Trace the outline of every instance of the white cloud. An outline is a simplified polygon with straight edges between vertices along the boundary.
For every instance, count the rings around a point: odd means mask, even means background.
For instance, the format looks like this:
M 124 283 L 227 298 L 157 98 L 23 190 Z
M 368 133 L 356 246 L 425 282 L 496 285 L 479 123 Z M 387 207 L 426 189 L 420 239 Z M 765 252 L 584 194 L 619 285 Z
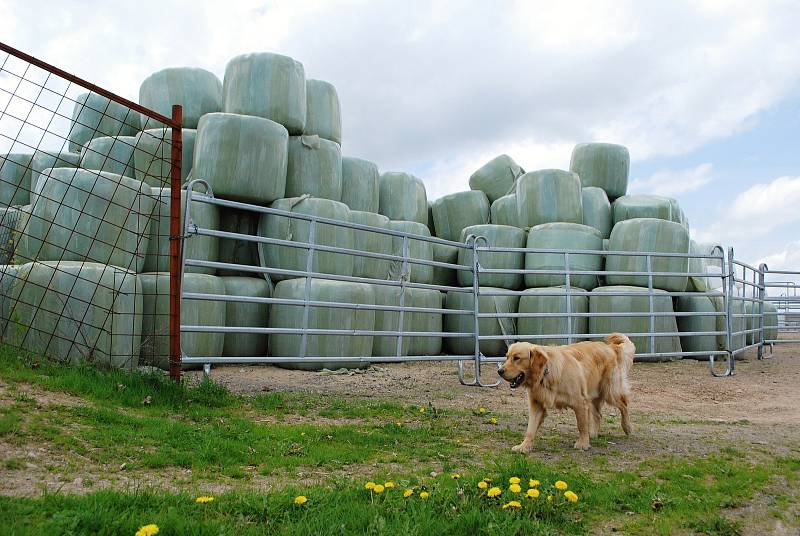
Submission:
M 635 179 L 630 182 L 629 193 L 644 193 L 656 195 L 671 196 L 688 193 L 696 190 L 707 184 L 713 180 L 711 174 L 713 167 L 711 163 L 703 163 L 693 168 L 678 170 L 665 170 L 656 172 L 646 179 Z

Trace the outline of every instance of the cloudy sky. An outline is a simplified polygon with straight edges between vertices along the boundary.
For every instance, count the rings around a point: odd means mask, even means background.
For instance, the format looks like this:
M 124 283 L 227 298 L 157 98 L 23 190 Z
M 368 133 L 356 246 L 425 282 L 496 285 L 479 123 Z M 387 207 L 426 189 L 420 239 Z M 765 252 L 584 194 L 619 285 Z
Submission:
M 467 188 L 469 174 L 496 154 L 508 153 L 528 170 L 551 167 L 566 168 L 575 142 L 606 141 L 628 145 L 632 159 L 629 192 L 674 195 L 686 210 L 696 238 L 735 246 L 738 256 L 753 262 L 767 261 L 771 267 L 800 267 L 800 7 L 797 1 L 654 1 L 470 2 L 286 1 L 228 0 L 224 2 L 145 0 L 135 2 L 0 0 L 0 40 L 135 100 L 141 80 L 154 71 L 168 66 L 199 66 L 222 76 L 227 60 L 240 53 L 264 50 L 287 54 L 304 63 L 307 77 L 328 80 L 337 86 L 343 109 L 343 154 L 374 160 L 382 170 L 408 170 L 425 179 L 430 199 Z

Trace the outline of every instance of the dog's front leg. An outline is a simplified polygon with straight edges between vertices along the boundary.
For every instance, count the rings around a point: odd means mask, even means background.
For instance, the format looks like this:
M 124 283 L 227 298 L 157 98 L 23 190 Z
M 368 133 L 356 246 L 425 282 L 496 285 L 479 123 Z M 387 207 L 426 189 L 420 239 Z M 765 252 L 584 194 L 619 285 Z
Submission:
M 546 415 L 546 409 L 532 397 L 529 392 L 528 398 L 529 408 L 529 416 L 527 428 L 524 438 L 521 444 L 512 447 L 512 451 L 517 452 L 528 453 L 531 451 L 533 442 L 538 430 Z
M 590 432 L 589 428 L 590 408 L 590 401 L 583 399 L 573 406 L 576 416 L 577 426 L 579 433 L 579 437 L 574 446 L 575 449 L 584 450 L 588 450 L 590 445 Z

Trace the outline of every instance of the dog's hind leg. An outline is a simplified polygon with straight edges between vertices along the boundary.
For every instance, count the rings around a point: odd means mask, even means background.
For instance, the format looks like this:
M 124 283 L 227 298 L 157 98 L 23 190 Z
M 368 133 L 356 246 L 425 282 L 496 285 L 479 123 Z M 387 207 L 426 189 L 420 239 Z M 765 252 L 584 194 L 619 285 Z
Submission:
M 626 435 L 630 435 L 632 432 L 632 428 L 630 422 L 628 407 L 628 395 L 623 394 L 618 397 L 618 401 L 617 406 L 619 408 L 621 416 L 621 422 L 622 428 Z
M 602 414 L 601 412 L 603 404 L 603 398 L 595 398 L 590 405 L 590 411 L 591 413 L 589 422 L 590 434 L 590 438 L 597 438 L 600 432 L 602 421 Z
M 529 395 L 529 416 L 527 429 L 525 435 L 521 444 L 512 447 L 512 451 L 517 452 L 528 453 L 531 451 L 533 442 L 540 426 L 547 414 L 546 409 Z
M 575 411 L 579 436 L 578 440 L 574 444 L 574 449 L 584 450 L 588 450 L 590 446 L 590 413 L 592 405 L 588 399 L 582 399 L 573 406 L 573 410 Z

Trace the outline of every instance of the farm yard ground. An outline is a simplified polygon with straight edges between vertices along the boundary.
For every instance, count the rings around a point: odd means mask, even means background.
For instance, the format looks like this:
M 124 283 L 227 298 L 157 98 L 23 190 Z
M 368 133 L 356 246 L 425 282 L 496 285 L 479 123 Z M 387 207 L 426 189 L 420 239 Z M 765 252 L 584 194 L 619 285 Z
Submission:
M 460 386 L 452 363 L 387 364 L 359 374 L 306 373 L 265 366 L 216 367 L 207 383 L 199 372 L 188 372 L 183 386 L 173 386 L 160 374 L 135 374 L 58 365 L 2 350 L 0 361 L 0 534 L 133 534 L 140 525 L 157 523 L 163 534 L 337 534 L 341 533 L 468 534 L 554 534 L 798 534 L 800 513 L 800 346 L 778 346 L 773 360 L 758 361 L 748 353 L 733 378 L 712 378 L 703 363 L 636 364 L 632 374 L 634 435 L 625 438 L 609 409 L 602 434 L 587 453 L 572 451 L 576 425 L 572 413 L 554 412 L 547 419 L 531 456 L 513 455 L 509 447 L 520 440 L 526 421 L 523 393 L 508 388 L 480 389 Z M 580 496 L 576 504 L 523 499 L 521 509 L 500 507 L 516 497 L 507 487 L 510 476 L 539 479 L 545 489 L 561 478 Z M 476 484 L 486 476 L 504 490 L 498 499 L 488 499 Z M 366 481 L 392 481 L 398 486 L 377 496 L 362 487 Z M 203 505 L 193 502 L 198 495 L 213 495 L 214 502 Z M 298 494 L 310 498 L 303 507 L 292 504 Z M 414 495 L 403 499 L 401 490 L 414 488 Z M 422 489 L 431 493 L 427 500 L 418 499 Z

